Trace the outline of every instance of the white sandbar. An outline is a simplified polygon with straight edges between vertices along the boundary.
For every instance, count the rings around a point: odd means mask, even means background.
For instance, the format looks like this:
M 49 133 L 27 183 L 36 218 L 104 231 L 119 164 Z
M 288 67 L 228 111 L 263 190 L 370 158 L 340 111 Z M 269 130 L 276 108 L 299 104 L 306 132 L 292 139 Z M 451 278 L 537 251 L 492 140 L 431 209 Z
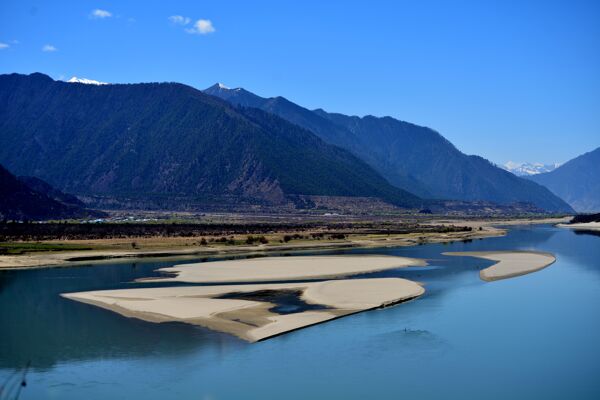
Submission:
M 264 282 L 293 280 L 320 279 L 353 275 L 410 266 L 422 266 L 427 264 L 422 260 L 393 256 L 353 256 L 322 256 L 270 257 L 209 262 L 179 265 L 158 270 L 176 275 L 173 277 L 151 279 L 160 282 L 170 281 L 196 283 Z
M 589 222 L 587 223 L 563 224 L 558 224 L 557 226 L 565 228 L 568 228 L 578 230 L 600 230 L 600 222 Z
M 104 308 L 128 317 L 133 317 L 153 322 L 179 321 L 204 326 L 214 330 L 230 333 L 248 341 L 253 342 L 350 314 L 394 304 L 417 297 L 424 293 L 424 289 L 417 283 L 399 278 L 376 278 L 366 279 L 276 284 L 263 284 L 151 288 L 96 291 L 62 294 L 63 297 Z M 330 308 L 319 310 L 310 310 L 291 314 L 279 315 L 268 310 L 275 304 L 262 301 L 214 298 L 229 293 L 253 292 L 265 290 L 275 291 L 288 290 L 300 291 L 302 299 L 307 303 L 324 305 Z
M 492 281 L 514 277 L 534 272 L 542 269 L 554 263 L 556 259 L 552 254 L 540 252 L 526 251 L 490 251 L 480 252 L 475 251 L 471 252 L 447 252 L 442 254 L 457 256 L 468 256 L 497 261 L 497 263 L 487 268 L 480 271 L 480 279 L 487 281 Z

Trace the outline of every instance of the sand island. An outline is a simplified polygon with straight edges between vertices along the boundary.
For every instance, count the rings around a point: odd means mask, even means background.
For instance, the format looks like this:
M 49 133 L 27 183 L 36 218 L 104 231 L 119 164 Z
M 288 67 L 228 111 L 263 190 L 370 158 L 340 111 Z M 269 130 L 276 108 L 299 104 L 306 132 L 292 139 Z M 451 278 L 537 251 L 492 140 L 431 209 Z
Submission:
M 157 270 L 174 276 L 170 277 L 143 279 L 139 281 L 171 282 L 206 283 L 260 282 L 298 280 L 308 280 L 341 277 L 411 266 L 425 266 L 426 262 L 418 259 L 394 256 L 350 255 L 352 256 L 305 256 L 271 257 L 217 261 L 179 265 Z
M 367 256 L 308 256 L 256 258 L 198 263 L 175 266 L 158 270 L 177 276 L 153 279 L 152 282 L 224 283 L 263 282 L 255 284 L 242 284 L 109 290 L 62 294 L 63 297 L 105 308 L 125 316 L 156 322 L 176 321 L 199 325 L 215 330 L 232 334 L 251 342 L 259 341 L 288 332 L 333 319 L 363 311 L 393 305 L 419 296 L 424 293 L 423 287 L 413 281 L 397 278 L 347 279 L 310 282 L 264 283 L 272 281 L 284 281 L 326 279 L 396 268 L 427 265 L 423 260 L 393 256 Z
M 133 317 L 152 322 L 176 321 L 199 325 L 215 330 L 232 334 L 250 342 L 255 342 L 326 321 L 364 311 L 392 305 L 418 297 L 424 293 L 423 287 L 413 281 L 397 278 L 375 278 L 296 283 L 148 288 L 96 291 L 62 294 L 63 297 L 104 308 L 128 317 Z M 307 309 L 291 313 L 276 313 L 277 297 L 298 294 L 299 301 L 305 302 Z M 270 301 L 257 301 L 251 299 L 260 297 L 274 299 Z
M 104 308 L 128 317 L 132 317 L 152 322 L 184 322 L 231 334 L 250 342 L 259 341 L 316 324 L 356 313 L 392 305 L 418 297 L 426 291 L 416 282 L 398 278 L 378 278 L 323 280 L 404 267 L 427 265 L 424 260 L 393 256 L 354 255 L 350 256 L 307 256 L 267 257 L 184 264 L 158 270 L 171 276 L 141 280 L 145 282 L 177 282 L 210 284 L 203 286 L 183 286 L 93 291 L 61 294 L 66 298 Z M 555 261 L 555 257 L 547 253 L 524 251 L 489 251 L 485 252 L 450 252 L 445 255 L 476 257 L 496 261 L 494 265 L 480 271 L 481 280 L 492 281 L 522 275 L 542 269 Z
M 556 259 L 552 254 L 548 253 L 528 251 L 475 251 L 471 252 L 449 252 L 443 253 L 444 255 L 459 256 L 467 256 L 480 258 L 497 261 L 497 263 L 480 271 L 480 279 L 487 281 L 492 281 L 514 277 L 538 271 L 554 263 Z

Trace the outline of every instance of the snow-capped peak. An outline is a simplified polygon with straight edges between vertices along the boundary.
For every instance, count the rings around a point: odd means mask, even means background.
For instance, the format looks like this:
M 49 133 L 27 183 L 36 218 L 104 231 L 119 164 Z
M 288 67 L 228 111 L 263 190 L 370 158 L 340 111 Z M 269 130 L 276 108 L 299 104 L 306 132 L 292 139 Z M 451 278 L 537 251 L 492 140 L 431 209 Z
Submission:
M 503 165 L 504 169 L 518 176 L 529 176 L 552 171 L 561 165 L 558 163 L 551 164 L 519 162 L 509 161 Z
M 71 77 L 67 82 L 72 83 L 91 84 L 94 85 L 108 85 L 108 83 L 84 78 L 79 78 L 75 76 Z
M 218 87 L 221 89 L 224 89 L 229 90 L 230 88 L 221 83 L 218 83 Z

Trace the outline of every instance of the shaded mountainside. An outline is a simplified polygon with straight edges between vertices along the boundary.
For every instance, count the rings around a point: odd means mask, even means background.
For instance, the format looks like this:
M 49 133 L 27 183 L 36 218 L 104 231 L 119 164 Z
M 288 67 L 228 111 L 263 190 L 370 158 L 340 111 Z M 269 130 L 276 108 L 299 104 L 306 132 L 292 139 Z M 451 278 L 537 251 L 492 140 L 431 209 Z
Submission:
M 377 170 L 393 185 L 403 188 L 424 198 L 434 197 L 430 191 L 421 183 L 413 177 L 403 171 L 397 169 L 378 154 L 370 149 L 370 145 L 364 146 L 364 139 L 345 128 L 323 117 L 317 112 L 306 109 L 282 97 L 262 98 L 242 88 L 230 89 L 226 88 L 221 85 L 217 84 L 205 90 L 205 93 L 221 98 L 233 104 L 244 107 L 255 107 L 277 115 L 293 123 L 303 127 L 313 132 L 327 142 L 346 149 L 364 160 Z
M 380 118 L 371 116 L 358 117 L 326 112 L 320 109 L 311 111 L 281 97 L 263 98 L 243 89 L 228 89 L 220 85 L 214 85 L 204 92 L 241 106 L 257 107 L 279 116 L 314 132 L 324 140 L 348 150 L 365 161 L 385 177 L 390 183 L 423 197 L 472 201 L 489 201 L 505 204 L 528 202 L 548 211 L 572 211 L 569 205 L 543 187 L 497 167 L 481 157 L 465 155 L 434 130 L 387 117 Z
M 596 212 L 600 211 L 600 147 L 590 152 L 586 153 L 571 160 L 551 172 L 535 175 L 528 178 L 534 181 L 545 186 L 570 204 L 577 212 Z
M 78 218 L 92 216 L 99 216 L 104 214 L 96 211 L 86 210 L 78 205 L 68 204 L 58 201 L 44 193 L 35 190 L 12 174 L 0 165 L 0 219 L 15 220 L 37 220 L 71 218 Z M 49 192 L 58 192 L 50 187 Z M 64 196 L 70 196 L 60 193 Z
M 285 203 L 290 195 L 355 196 L 379 198 L 398 206 L 419 207 L 423 200 L 391 185 L 371 167 L 347 151 L 326 143 L 312 133 L 277 116 L 255 109 L 241 110 L 224 101 L 187 86 L 175 83 L 157 83 L 96 86 L 55 81 L 43 74 L 36 73 L 29 75 L 0 75 L 0 161 L 18 174 L 38 176 L 62 190 L 80 195 L 152 199 L 193 198 L 200 202 L 236 202 L 243 201 L 273 204 Z
M 51 198 L 55 200 L 64 204 L 80 207 L 85 207 L 85 204 L 75 196 L 61 191 L 55 188 L 48 183 L 39 178 L 30 176 L 21 176 L 17 178 L 30 188 Z

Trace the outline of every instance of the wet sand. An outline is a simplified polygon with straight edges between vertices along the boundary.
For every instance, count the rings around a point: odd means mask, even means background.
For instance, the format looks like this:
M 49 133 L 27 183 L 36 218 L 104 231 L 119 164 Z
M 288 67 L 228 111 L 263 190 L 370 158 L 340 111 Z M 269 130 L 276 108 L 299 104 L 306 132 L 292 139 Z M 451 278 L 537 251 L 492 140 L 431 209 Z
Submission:
M 481 258 L 498 262 L 487 268 L 480 271 L 480 279 L 487 281 L 492 281 L 510 278 L 538 271 L 550 265 L 556 261 L 555 256 L 549 253 L 525 251 L 500 251 L 478 252 L 449 252 L 443 253 L 444 255 L 459 256 L 467 256 Z
M 110 290 L 61 294 L 63 297 L 104 308 L 128 317 L 133 317 L 152 322 L 162 322 L 175 321 L 199 325 L 215 330 L 232 334 L 250 342 L 255 342 L 312 325 L 359 312 L 391 305 L 417 297 L 424 293 L 424 289 L 417 283 L 399 278 L 363 279 L 296 283 L 177 287 Z M 300 291 L 302 299 L 307 303 L 327 305 L 328 309 L 307 311 L 281 315 L 269 311 L 276 305 L 268 302 L 215 298 L 230 293 L 266 291 L 276 291 L 289 290 Z

